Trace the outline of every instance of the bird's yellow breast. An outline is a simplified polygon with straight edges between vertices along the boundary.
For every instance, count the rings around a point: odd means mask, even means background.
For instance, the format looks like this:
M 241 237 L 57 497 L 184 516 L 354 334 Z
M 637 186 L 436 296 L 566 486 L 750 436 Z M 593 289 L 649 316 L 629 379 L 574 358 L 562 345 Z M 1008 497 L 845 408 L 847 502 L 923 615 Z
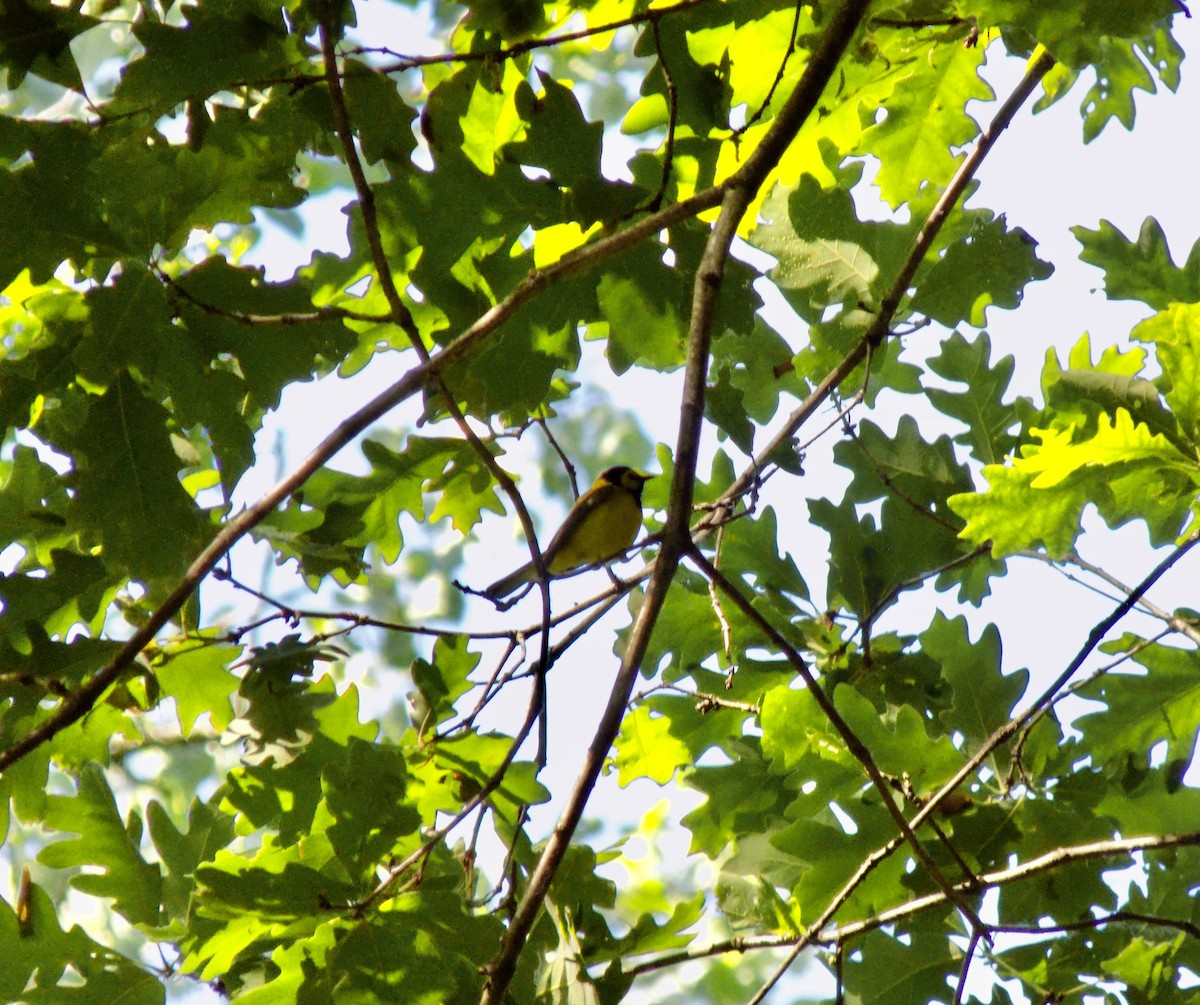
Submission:
M 625 488 L 615 485 L 603 485 L 594 491 L 579 519 L 577 526 L 569 529 L 565 526 L 557 537 L 563 537 L 562 542 L 553 541 L 547 549 L 551 556 L 548 566 L 549 572 L 556 574 L 582 566 L 600 563 L 631 546 L 643 521 L 640 502 Z

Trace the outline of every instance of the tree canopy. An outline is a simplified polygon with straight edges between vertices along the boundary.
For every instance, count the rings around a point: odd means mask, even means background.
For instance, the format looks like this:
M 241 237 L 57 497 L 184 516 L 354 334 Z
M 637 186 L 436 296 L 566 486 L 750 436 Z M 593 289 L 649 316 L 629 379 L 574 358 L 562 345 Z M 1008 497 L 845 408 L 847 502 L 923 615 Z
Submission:
M 1136 106 L 1180 85 L 1182 1 L 842 0 L 467 0 L 421 4 L 335 0 L 14 0 L 0 4 L 0 422 L 0 832 L 11 880 L 0 903 L 0 1000 L 16 1002 L 614 1002 L 1171 1002 L 1200 983 L 1200 794 L 1191 771 L 1200 719 L 1196 544 L 1200 539 L 1200 242 L 1179 265 L 1157 219 L 1130 235 L 1100 216 L 1072 229 L 1108 300 L 1137 302 L 1142 318 L 1129 332 L 1073 333 L 1066 353 L 1040 332 L 1008 345 L 986 329 L 1055 272 L 1032 233 L 978 200 L 977 169 L 1036 112 L 1077 101 L 1080 145 L 1135 121 Z M 499 558 L 539 563 L 559 508 L 613 463 L 647 471 L 644 534 L 611 572 L 536 583 L 517 607 L 480 596 Z M 1022 596 L 1028 612 L 1085 589 L 1103 593 L 1101 616 L 1026 668 L 1004 661 L 1023 612 L 992 612 L 992 590 L 1031 565 L 1065 572 L 1057 589 Z M 275 465 L 269 430 L 305 383 L 304 417 L 320 441 L 264 492 L 247 488 Z M 284 229 L 305 249 L 303 265 L 282 276 L 253 263 L 256 240 Z M 1128 584 L 1092 542 L 1121 527 L 1139 531 Z M 345 207 L 337 229 L 314 227 L 307 208 L 330 197 Z M 578 733 L 578 757 L 564 765 L 547 724 Z M 571 697 L 580 677 L 605 681 L 602 708 Z M 1020 67 L 1010 92 L 994 94 L 985 64 Z M 1014 379 L 1018 361 L 1041 360 L 1038 387 Z M 646 434 L 649 412 L 669 417 L 670 438 Z

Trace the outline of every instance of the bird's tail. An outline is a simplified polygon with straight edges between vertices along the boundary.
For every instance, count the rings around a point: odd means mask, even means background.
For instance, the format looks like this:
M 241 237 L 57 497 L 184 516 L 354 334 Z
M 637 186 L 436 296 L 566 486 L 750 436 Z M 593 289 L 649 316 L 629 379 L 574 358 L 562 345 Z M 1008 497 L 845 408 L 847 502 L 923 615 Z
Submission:
M 490 599 L 497 602 L 503 600 L 522 586 L 534 578 L 534 570 L 531 562 L 526 564 L 491 584 L 482 593 Z

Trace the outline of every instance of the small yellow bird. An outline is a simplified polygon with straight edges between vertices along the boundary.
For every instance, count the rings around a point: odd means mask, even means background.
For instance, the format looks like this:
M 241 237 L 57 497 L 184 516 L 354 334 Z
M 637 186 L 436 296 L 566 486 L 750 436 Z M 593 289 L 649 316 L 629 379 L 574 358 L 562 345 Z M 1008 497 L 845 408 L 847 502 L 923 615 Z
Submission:
M 541 554 L 549 576 L 554 577 L 579 568 L 598 565 L 618 555 L 634 542 L 642 523 L 642 491 L 644 483 L 652 477 L 625 466 L 615 466 L 604 470 L 589 489 L 578 498 L 562 524 Z M 490 585 L 483 593 L 494 601 L 500 601 L 526 583 L 536 581 L 536 571 L 531 561 Z

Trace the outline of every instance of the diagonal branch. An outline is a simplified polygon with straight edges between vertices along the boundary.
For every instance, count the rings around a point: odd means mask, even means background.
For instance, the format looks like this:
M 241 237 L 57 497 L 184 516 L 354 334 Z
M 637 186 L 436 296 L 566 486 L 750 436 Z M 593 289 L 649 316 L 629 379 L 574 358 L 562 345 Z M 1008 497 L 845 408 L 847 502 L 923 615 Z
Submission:
M 1077 552 L 1073 551 L 1062 560 L 1056 560 L 1041 552 L 1023 551 L 1020 555 L 1047 563 L 1068 578 L 1075 582 L 1081 582 L 1063 569 L 1064 565 L 1073 565 L 1096 576 L 1121 593 L 1128 594 L 1130 589 L 1127 585 L 1101 567 L 1082 558 Z M 1200 646 L 1200 628 L 1180 616 L 1160 608 L 1144 596 L 1137 606 L 1151 616 L 1164 622 L 1170 630 L 1184 635 L 1194 643 Z M 1091 589 L 1090 584 L 1081 583 Z
M 686 962 L 736 952 L 793 946 L 796 955 L 808 946 L 841 944 L 874 930 L 898 924 L 925 912 L 946 906 L 947 898 L 941 891 L 929 893 L 869 917 L 830 928 L 812 926 L 798 938 L 793 935 L 770 935 L 736 938 L 670 953 L 631 967 L 624 972 L 627 977 L 654 972 Z M 1200 846 L 1200 833 L 1154 835 L 1115 839 L 1054 849 L 1038 857 L 1005 869 L 979 875 L 977 879 L 981 889 L 998 888 L 1042 874 L 1073 863 L 1183 847 Z M 1200 930 L 1191 922 L 1119 911 L 1109 915 L 1037 929 L 1012 925 L 995 925 L 994 930 L 1050 934 L 1079 927 L 1096 927 L 1121 920 L 1176 928 L 1194 937 L 1200 937 Z M 957 888 L 966 892 L 967 884 L 959 884 Z
M 708 560 L 698 548 L 693 547 L 689 556 L 700 569 L 779 650 L 803 679 L 807 688 L 852 755 L 862 766 L 881 797 L 883 804 L 899 831 L 931 878 L 971 923 L 972 931 L 987 931 L 974 908 L 961 898 L 916 836 L 904 814 L 893 798 L 890 787 L 869 751 L 839 712 L 831 699 L 824 691 L 802 656 L 771 623 L 758 612 L 748 598 Z
M 564 279 L 575 276 L 659 233 L 663 229 L 718 205 L 725 187 L 715 186 L 592 242 L 563 254 L 554 264 L 531 270 L 506 297 L 487 311 L 443 350 L 409 370 L 400 379 L 338 424 L 301 463 L 241 513 L 227 521 L 180 578 L 179 582 L 113 658 L 84 683 L 63 699 L 51 715 L 0 753 L 0 772 L 83 717 L 180 609 L 204 579 L 237 542 L 305 484 L 309 478 L 378 419 L 431 384 L 442 371 L 462 361 L 481 346 L 522 307 Z
M 760 471 L 867 356 L 876 347 L 888 336 L 893 319 L 916 273 L 953 208 L 962 197 L 983 160 L 1055 61 L 1048 53 L 1044 53 L 1030 63 L 1021 81 L 1000 108 L 927 217 L 871 324 L 855 346 L 810 394 L 806 400 L 790 414 L 783 426 L 723 495 L 721 501 L 731 506 L 754 482 Z M 715 510 L 709 519 L 712 524 L 720 523 L 719 514 Z
M 1023 715 L 1012 719 L 997 729 L 947 782 L 907 822 L 914 833 L 966 779 L 970 777 L 989 756 L 1047 704 L 1115 625 L 1137 604 L 1143 594 L 1155 583 L 1200 540 L 1200 532 L 1195 532 L 1154 568 L 1107 617 L 1093 627 L 1084 644 L 1068 666 Z M 894 839 L 869 855 L 830 903 L 816 923 L 823 925 L 845 903 L 870 872 L 892 854 L 901 843 Z M 804 947 L 813 941 L 806 936 L 816 930 L 814 925 L 781 966 L 775 980 L 787 968 Z
M 847 0 L 833 15 L 799 82 L 760 144 L 721 188 L 721 210 L 710 234 L 695 277 L 676 462 L 661 551 L 634 624 L 610 696 L 574 787 L 535 867 L 495 957 L 487 967 L 488 975 L 480 1005 L 495 1005 L 505 1000 L 521 952 L 593 789 L 626 710 L 649 639 L 681 557 L 691 544 L 689 521 L 700 438 L 713 318 L 727 256 L 738 225 L 752 200 L 813 110 L 870 5 L 869 0 Z
M 721 1 L 719 0 L 681 0 L 674 4 L 637 12 L 628 17 L 574 31 L 543 37 L 532 38 L 499 48 L 465 52 L 453 52 L 420 56 L 407 56 L 382 49 L 397 60 L 394 64 L 379 67 L 377 72 L 392 73 L 429 65 L 472 62 L 495 62 L 514 58 L 536 50 L 603 35 L 620 29 L 648 22 L 654 27 L 665 17 Z M 361 49 L 365 52 L 382 50 Z

